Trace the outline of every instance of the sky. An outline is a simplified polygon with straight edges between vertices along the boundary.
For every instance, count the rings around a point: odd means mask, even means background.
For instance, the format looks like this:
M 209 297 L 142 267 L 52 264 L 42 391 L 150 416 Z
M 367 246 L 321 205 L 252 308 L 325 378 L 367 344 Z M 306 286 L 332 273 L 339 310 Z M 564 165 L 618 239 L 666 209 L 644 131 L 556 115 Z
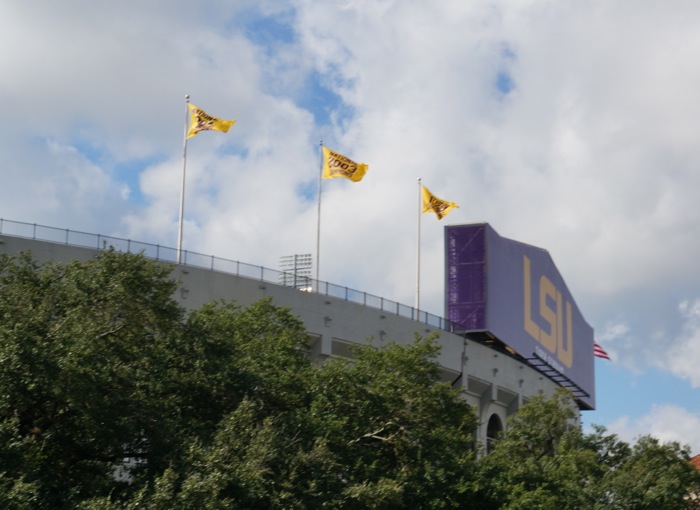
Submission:
M 444 317 L 444 225 L 487 222 L 502 236 L 547 249 L 611 361 L 596 359 L 597 410 L 583 413 L 584 426 L 601 425 L 629 442 L 645 434 L 690 445 L 692 453 L 700 453 L 700 170 L 700 31 L 700 3 L 695 0 L 579 0 L 440 0 L 237 0 L 184 1 L 4 0 L 0 3 L 0 91 L 4 117 L 0 127 L 0 218 L 114 236 L 173 247 L 177 245 L 186 97 L 213 116 L 237 121 L 228 133 L 206 132 L 188 140 L 183 249 L 276 269 L 282 256 L 317 252 L 319 143 L 370 167 L 361 183 L 340 179 L 323 181 L 319 260 L 319 279 L 412 305 L 416 290 L 417 227 L 420 220 L 421 309 Z M 438 197 L 460 204 L 444 220 L 418 213 L 418 178 Z

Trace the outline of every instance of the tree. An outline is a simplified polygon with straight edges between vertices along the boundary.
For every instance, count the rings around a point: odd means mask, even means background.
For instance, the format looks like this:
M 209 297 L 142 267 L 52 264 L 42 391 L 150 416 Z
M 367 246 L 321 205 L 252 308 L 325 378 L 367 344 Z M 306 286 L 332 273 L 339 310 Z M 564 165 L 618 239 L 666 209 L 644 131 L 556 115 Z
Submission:
M 106 494 L 116 500 L 126 500 L 169 467 L 177 470 L 192 441 L 209 441 L 225 415 L 237 409 L 246 398 L 263 393 L 266 406 L 298 406 L 302 400 L 287 398 L 295 380 L 302 381 L 311 367 L 303 351 L 307 339 L 300 320 L 264 301 L 242 311 L 231 303 L 210 304 L 189 315 L 171 298 L 178 284 L 169 276 L 172 268 L 135 255 L 107 250 L 88 262 L 36 265 L 28 254 L 0 257 L 0 368 L 0 485 L 18 501 L 34 499 L 33 507 L 72 507 L 82 500 Z M 127 483 L 116 480 L 113 471 L 127 458 L 137 461 Z
M 177 286 L 170 276 L 171 268 L 135 255 L 107 250 L 91 261 L 37 266 L 28 254 L 0 259 L 0 507 L 16 510 L 74 508 L 97 510 L 194 508 L 201 509 L 245 508 L 444 509 L 682 509 L 691 504 L 685 496 L 700 493 L 700 474 L 688 463 L 688 448 L 643 436 L 632 447 L 599 427 L 587 435 L 573 422 L 576 410 L 567 392 L 533 398 L 512 417 L 490 455 L 476 459 L 473 440 L 477 419 L 458 391 L 440 381 L 435 338 L 417 338 L 407 345 L 356 346 L 352 359 L 332 358 L 315 369 L 308 357 L 307 334 L 300 319 L 266 299 L 244 309 L 228 302 L 214 302 L 188 313 L 171 298 Z M 113 476 L 126 457 L 137 461 L 124 481 Z
M 339 469 L 333 473 L 334 491 L 342 497 L 342 507 L 350 508 L 459 508 L 473 478 L 474 464 L 474 433 L 477 423 L 473 412 L 456 391 L 446 384 L 439 384 L 438 364 L 434 361 L 439 349 L 433 338 L 418 339 L 406 347 L 391 343 L 377 350 L 370 345 L 355 347 L 355 360 L 337 359 L 324 366 L 317 375 L 316 397 L 311 410 L 319 431 L 327 440 L 326 446 L 335 456 Z
M 476 422 L 472 411 L 449 385 L 441 384 L 434 358 L 438 348 L 433 339 L 421 339 L 407 346 L 393 344 L 377 349 L 367 346 L 356 348 L 354 360 L 334 359 L 298 378 L 299 365 L 272 362 L 292 358 L 290 350 L 270 354 L 270 359 L 256 362 L 255 373 L 262 374 L 273 365 L 275 378 L 259 377 L 256 391 L 246 396 L 239 406 L 222 420 L 212 442 L 191 444 L 187 460 L 177 471 L 171 470 L 155 481 L 150 492 L 142 494 L 138 504 L 146 503 L 152 508 L 334 508 L 462 508 L 473 474 L 473 432 Z
M 609 507 L 621 509 L 649 510 L 662 508 L 666 510 L 682 510 L 690 507 L 688 496 L 700 494 L 700 475 L 697 470 L 689 461 L 690 457 L 688 448 L 674 442 L 662 444 L 658 439 L 642 435 L 616 469 L 608 471 L 602 482 L 602 486 L 608 497 Z
M 595 498 L 591 493 L 591 484 L 599 475 L 593 453 L 581 448 L 581 433 L 579 428 L 573 424 L 575 413 L 569 393 L 561 391 L 547 399 L 542 396 L 536 396 L 528 402 L 509 420 L 507 429 L 497 441 L 491 453 L 482 460 L 480 468 L 480 492 L 484 508 L 503 509 L 532 509 L 553 510 L 591 508 Z
M 285 508 L 324 507 L 386 508 L 405 505 L 429 508 L 457 508 L 473 471 L 472 432 L 476 424 L 471 410 L 450 386 L 441 384 L 435 357 L 438 348 L 433 339 L 417 340 L 408 346 L 358 347 L 355 360 L 332 360 L 315 370 L 307 356 L 307 335 L 299 318 L 265 300 L 244 309 L 227 302 L 212 303 L 188 314 L 171 298 L 177 286 L 170 276 L 171 267 L 109 249 L 90 261 L 38 266 L 28 254 L 0 257 L 0 432 L 0 502 L 9 508 L 83 508 L 174 507 L 221 508 L 231 504 L 247 507 Z M 114 471 L 127 458 L 138 461 L 125 482 L 115 478 Z
M 676 443 L 661 444 L 658 440 L 644 436 L 632 447 L 601 427 L 595 427 L 592 434 L 583 434 L 580 427 L 572 425 L 574 409 L 570 394 L 564 389 L 549 398 L 540 395 L 524 405 L 509 422 L 508 427 L 492 453 L 482 461 L 479 471 L 479 494 L 482 508 L 505 509 L 603 509 L 638 510 L 663 508 L 671 510 L 689 508 L 688 495 L 700 493 L 700 475 L 690 463 L 688 451 Z
M 175 437 L 172 420 L 167 418 L 174 401 L 169 394 L 171 380 L 166 353 L 177 340 L 183 311 L 170 298 L 177 285 L 168 277 L 169 268 L 147 262 L 143 257 L 106 251 L 94 260 L 82 263 L 35 265 L 29 255 L 0 258 L 0 388 L 0 426 L 5 435 L 0 456 L 0 472 L 19 474 L 13 481 L 33 484 L 48 507 L 66 505 L 86 495 L 114 489 L 113 468 L 125 457 L 139 457 L 157 467 L 160 457 L 167 458 Z

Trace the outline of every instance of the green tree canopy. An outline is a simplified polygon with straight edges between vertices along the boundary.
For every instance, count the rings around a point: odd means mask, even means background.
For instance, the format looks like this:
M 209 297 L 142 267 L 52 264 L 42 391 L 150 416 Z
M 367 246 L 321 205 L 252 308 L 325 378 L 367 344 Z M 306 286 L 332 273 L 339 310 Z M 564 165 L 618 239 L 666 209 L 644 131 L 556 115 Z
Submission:
M 630 510 L 661 509 L 667 510 L 694 508 L 689 500 L 691 494 L 700 494 L 700 474 L 689 461 L 689 451 L 675 442 L 664 444 L 650 437 L 642 436 L 633 447 L 597 425 L 590 434 L 584 434 L 579 426 L 574 425 L 575 409 L 569 392 L 562 390 L 551 397 L 537 396 L 523 406 L 509 421 L 507 429 L 497 442 L 493 452 L 481 462 L 479 473 L 479 508 L 512 510 L 539 509 L 543 510 L 610 509 Z
M 300 351 L 272 352 L 255 361 L 255 372 L 264 375 L 255 381 L 256 387 L 220 422 L 212 441 L 194 441 L 180 468 L 168 470 L 134 500 L 153 508 L 403 508 L 460 508 L 473 476 L 474 463 L 472 434 L 476 424 L 473 413 L 456 391 L 438 381 L 439 376 L 434 359 L 438 349 L 432 339 L 420 339 L 407 346 L 392 344 L 380 349 L 365 346 L 356 348 L 354 360 L 334 359 L 313 370 L 288 363 L 276 365 L 270 374 L 275 380 L 264 379 L 274 361 L 297 356 Z M 256 318 L 263 319 L 276 310 L 264 303 L 253 308 L 266 313 Z M 259 327 L 260 323 L 245 310 L 246 321 Z
M 473 433 L 478 423 L 459 391 L 440 381 L 435 338 L 355 347 L 352 359 L 332 358 L 313 365 L 308 356 L 307 333 L 300 319 L 266 299 L 244 309 L 229 302 L 214 302 L 188 313 L 172 299 L 177 286 L 168 267 L 136 255 L 106 251 L 90 261 L 37 266 L 28 255 L 0 256 L 0 503 L 2 509 L 221 509 L 228 508 L 457 509 L 692 509 L 688 495 L 700 494 L 700 475 L 689 462 L 689 450 L 681 445 L 643 437 L 631 446 L 599 427 L 585 435 L 575 421 L 576 408 L 567 392 L 533 397 L 511 419 L 489 455 L 478 455 Z M 126 468 L 126 477 L 115 476 L 116 468 Z
M 38 268 L 27 255 L 0 258 L 0 388 L 0 426 L 5 436 L 0 457 L 0 472 L 5 477 L 32 484 L 49 507 L 65 504 L 88 495 L 113 490 L 113 466 L 127 456 L 146 460 L 154 467 L 162 463 L 174 446 L 176 422 L 169 418 L 177 397 L 170 391 L 173 383 L 168 354 L 180 340 L 182 311 L 170 298 L 177 285 L 168 278 L 168 268 L 146 262 L 142 257 L 105 252 L 100 257 L 87 263 L 49 264 Z
M 321 507 L 390 508 L 402 505 L 441 508 L 456 508 L 473 472 L 472 433 L 476 425 L 473 413 L 455 390 L 439 382 L 435 341 L 421 338 L 406 346 L 358 347 L 355 360 L 332 360 L 314 369 L 307 355 L 307 335 L 299 318 L 265 300 L 245 309 L 226 302 L 212 303 L 188 314 L 172 298 L 177 286 L 170 276 L 171 268 L 135 255 L 106 251 L 88 262 L 36 265 L 29 255 L 0 257 L 0 441 L 0 488 L 8 508 L 120 508 L 128 506 L 213 508 L 238 507 L 292 508 Z M 126 457 L 134 464 L 125 481 L 113 476 Z

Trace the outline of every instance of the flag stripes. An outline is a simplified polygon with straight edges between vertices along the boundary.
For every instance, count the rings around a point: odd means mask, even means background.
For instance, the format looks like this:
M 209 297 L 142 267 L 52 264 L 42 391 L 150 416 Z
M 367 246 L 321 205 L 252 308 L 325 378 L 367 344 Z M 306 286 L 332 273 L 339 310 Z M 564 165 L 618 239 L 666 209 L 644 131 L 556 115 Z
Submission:
M 596 342 L 594 342 L 594 351 L 593 353 L 595 357 L 597 357 L 608 360 L 612 360 L 611 359 L 606 351 Z

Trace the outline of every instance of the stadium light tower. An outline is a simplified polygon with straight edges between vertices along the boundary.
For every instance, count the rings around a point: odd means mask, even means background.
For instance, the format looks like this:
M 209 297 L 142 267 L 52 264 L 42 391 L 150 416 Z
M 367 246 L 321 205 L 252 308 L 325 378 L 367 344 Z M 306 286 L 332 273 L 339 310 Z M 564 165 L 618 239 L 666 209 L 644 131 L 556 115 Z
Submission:
M 312 254 L 294 254 L 280 257 L 280 269 L 279 280 L 281 285 L 287 286 L 291 286 L 300 290 L 310 292 L 312 289 L 312 281 L 311 277 L 312 269 Z

